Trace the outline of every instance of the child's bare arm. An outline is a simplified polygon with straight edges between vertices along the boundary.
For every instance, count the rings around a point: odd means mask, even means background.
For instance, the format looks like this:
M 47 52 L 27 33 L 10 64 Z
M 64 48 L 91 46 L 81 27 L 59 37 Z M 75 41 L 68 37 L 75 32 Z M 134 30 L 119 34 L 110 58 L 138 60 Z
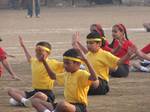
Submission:
M 27 49 L 26 48 L 23 41 L 22 37 L 19 35 L 19 42 L 24 51 L 26 57 L 28 62 L 30 62 L 31 56 Z
M 5 60 L 2 60 L 2 63 L 5 68 L 9 73 L 11 75 L 12 79 L 21 80 L 15 73 L 12 68 L 10 64 L 8 63 L 7 59 L 3 59 Z
M 85 57 L 84 61 L 87 66 L 89 71 L 91 75 L 90 74 L 89 80 L 94 81 L 96 81 L 97 80 L 96 73 L 94 69 L 91 64 L 90 64 L 86 58 Z
M 15 58 L 15 56 L 13 55 L 11 55 L 7 53 L 4 51 L 4 54 L 8 57 Z
M 137 51 L 136 54 L 137 56 L 143 59 L 149 60 L 150 62 L 150 56 L 149 56 L 146 54 L 140 51 Z
M 123 64 L 126 60 L 131 59 L 129 58 L 137 52 L 137 49 L 135 45 L 133 45 L 129 47 L 128 50 L 127 54 L 121 58 L 120 59 L 117 64 L 119 65 Z
M 82 49 L 82 51 L 86 54 L 88 51 L 81 43 L 79 40 L 80 36 L 79 37 L 79 32 L 75 32 L 77 33 L 73 34 L 72 40 L 72 44 L 73 48 L 80 47 L 78 48 Z
M 97 77 L 96 78 L 96 73 L 93 67 L 89 62 L 82 50 L 80 48 L 76 48 L 79 50 L 82 60 L 84 61 L 88 68 L 91 75 L 90 74 L 89 80 L 94 81 L 96 81 Z
M 56 80 L 56 75 L 49 66 L 44 58 L 44 56 L 42 54 L 39 60 L 41 60 L 43 63 L 45 67 L 45 69 L 46 69 L 49 76 L 52 80 Z
M 111 53 L 114 54 L 118 52 L 121 48 L 121 45 L 119 43 L 118 47 L 117 47 L 113 49 L 112 49 Z

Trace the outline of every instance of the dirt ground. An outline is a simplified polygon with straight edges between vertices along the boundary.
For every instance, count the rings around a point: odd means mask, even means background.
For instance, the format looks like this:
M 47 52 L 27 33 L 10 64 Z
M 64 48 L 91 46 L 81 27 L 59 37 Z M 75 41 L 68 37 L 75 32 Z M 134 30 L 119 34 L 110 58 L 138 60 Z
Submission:
M 134 6 L 135 7 L 117 6 L 95 6 L 97 7 L 71 8 L 41 8 L 41 18 L 25 18 L 26 14 L 26 10 L 0 10 L 0 36 L 3 40 L 0 45 L 5 49 L 7 53 L 14 55 L 17 58 L 9 58 L 9 60 L 12 65 L 14 70 L 24 81 L 13 81 L 8 78 L 10 76 L 6 71 L 3 76 L 0 80 L 0 112 L 31 112 L 35 110 L 33 108 L 15 107 L 10 106 L 8 102 L 9 98 L 7 94 L 7 89 L 10 87 L 14 87 L 18 88 L 22 90 L 31 90 L 31 72 L 29 64 L 27 63 L 23 52 L 18 43 L 18 35 L 21 35 L 25 41 L 25 43 L 33 56 L 36 42 L 43 40 L 49 41 L 53 45 L 53 50 L 51 56 L 53 58 L 61 59 L 62 53 L 67 49 L 71 47 L 71 39 L 72 35 L 75 31 L 79 31 L 81 34 L 81 41 L 85 44 L 85 37 L 88 33 L 90 24 L 95 23 L 100 23 L 105 29 L 106 35 L 111 42 L 111 27 L 116 23 L 121 23 L 125 24 L 128 29 L 128 36 L 138 47 L 140 49 L 150 41 L 150 34 L 146 32 L 143 28 L 142 24 L 145 22 L 150 22 L 150 7 Z M 130 73 L 129 77 L 125 78 L 110 78 L 110 85 L 111 91 L 105 96 L 93 96 L 89 97 L 89 104 L 88 108 L 89 112 L 150 112 L 150 73 Z M 55 86 L 54 91 L 56 95 L 57 101 L 63 100 L 63 88 Z

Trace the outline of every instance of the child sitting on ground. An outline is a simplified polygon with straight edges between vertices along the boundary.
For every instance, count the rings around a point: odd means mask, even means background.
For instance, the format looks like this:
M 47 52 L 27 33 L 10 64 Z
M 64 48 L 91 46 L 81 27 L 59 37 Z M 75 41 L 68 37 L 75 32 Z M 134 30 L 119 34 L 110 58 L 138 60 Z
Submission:
M 54 79 L 52 80 L 57 80 L 59 84 L 63 84 L 64 86 L 64 93 L 65 101 L 62 101 L 57 104 L 54 111 L 53 105 L 51 105 L 51 104 L 36 98 L 31 99 L 33 107 L 35 107 L 38 112 L 53 112 L 51 111 L 58 112 L 87 112 L 87 110 L 86 108 L 88 103 L 87 98 L 87 94 L 90 86 L 92 82 L 96 81 L 96 74 L 93 68 L 90 64 L 87 59 L 82 52 L 78 49 L 68 49 L 63 55 L 64 68 L 67 71 L 61 74 L 57 75 L 50 69 L 52 68 L 47 67 L 47 63 L 44 58 L 43 61 L 43 63 L 49 72 L 50 78 Z M 80 69 L 80 65 L 82 62 L 83 60 L 85 64 L 86 64 L 89 70 L 89 72 L 85 71 L 87 70 L 82 70 Z
M 42 101 L 47 101 L 53 103 L 54 103 L 55 97 L 52 91 L 53 87 L 54 81 L 53 79 L 49 77 L 48 73 L 43 64 L 42 59 L 41 61 L 41 56 L 43 56 L 42 58 L 44 58 L 48 65 L 49 66 L 51 67 L 54 72 L 58 73 L 62 73 L 64 70 L 63 63 L 58 61 L 54 59 L 48 59 L 49 54 L 50 56 L 51 50 L 51 46 L 48 42 L 42 41 L 37 43 L 35 49 L 36 57 L 31 57 L 31 56 L 27 50 L 21 37 L 19 37 L 19 40 L 20 44 L 24 51 L 28 62 L 30 63 L 32 72 L 32 85 L 33 91 L 21 91 L 17 89 L 13 88 L 10 88 L 8 91 L 8 95 L 11 97 L 10 102 L 13 105 L 20 105 L 20 104 L 28 107 L 29 106 L 31 105 L 28 99 L 32 97 L 34 97 L 44 100 Z
M 96 32 L 92 32 L 87 35 L 87 45 L 88 53 L 86 54 L 89 61 L 93 66 L 95 71 L 96 71 L 98 77 L 98 81 L 96 81 L 94 85 L 95 86 L 91 85 L 88 94 L 91 95 L 105 95 L 109 90 L 108 81 L 109 83 L 109 72 L 110 68 L 114 70 L 116 70 L 118 66 L 124 63 L 124 61 L 125 61 L 130 58 L 131 55 L 136 52 L 136 48 L 133 46 L 129 47 L 128 52 L 121 58 L 119 58 L 115 56 L 109 52 L 106 51 L 101 49 L 100 46 L 102 45 L 102 41 L 100 35 Z M 77 32 L 73 39 L 73 44 L 72 42 L 73 47 L 79 46 L 79 47 L 85 51 L 85 47 L 83 46 L 79 40 L 79 35 Z

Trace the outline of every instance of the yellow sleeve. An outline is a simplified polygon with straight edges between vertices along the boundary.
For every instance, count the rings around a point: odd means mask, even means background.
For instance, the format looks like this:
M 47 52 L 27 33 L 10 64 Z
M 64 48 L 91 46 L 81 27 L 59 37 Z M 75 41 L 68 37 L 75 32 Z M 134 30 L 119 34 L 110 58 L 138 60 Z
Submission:
M 90 74 L 90 73 L 84 70 L 81 74 L 79 78 L 80 80 L 79 81 L 79 85 L 83 86 L 87 86 L 91 85 L 92 81 L 89 80 Z
M 31 61 L 28 63 L 32 64 L 30 63 L 34 62 L 32 61 L 36 59 L 32 57 L 31 57 L 29 61 Z
M 56 81 L 58 85 L 63 86 L 64 86 L 65 74 L 66 73 L 59 73 L 61 74 L 56 74 Z
M 64 71 L 64 67 L 63 62 L 53 59 L 52 61 L 54 65 L 53 67 L 55 68 L 53 68 L 56 73 L 63 73 Z
M 59 73 L 65 72 L 64 71 L 64 66 L 63 62 L 61 62 L 57 61 L 56 71 Z
M 117 64 L 120 58 L 119 58 L 112 54 L 108 52 L 107 53 L 106 51 L 105 56 L 104 60 L 103 60 L 106 65 L 110 68 L 113 69 L 115 69 L 119 66 Z

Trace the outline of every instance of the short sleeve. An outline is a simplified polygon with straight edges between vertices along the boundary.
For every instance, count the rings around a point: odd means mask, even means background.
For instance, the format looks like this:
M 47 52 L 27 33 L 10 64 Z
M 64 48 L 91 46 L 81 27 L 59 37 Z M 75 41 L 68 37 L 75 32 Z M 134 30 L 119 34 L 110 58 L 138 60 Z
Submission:
M 65 73 L 59 73 L 61 74 L 56 74 L 56 81 L 58 85 L 63 86 L 64 84 L 65 77 Z
M 2 48 L 0 48 L 0 61 L 1 61 L 7 58 L 6 55 L 6 54 Z
M 28 63 L 32 64 L 30 63 L 34 62 L 32 61 L 36 59 L 32 57 L 31 57 L 29 61 L 31 61 Z
M 90 74 L 90 73 L 84 70 L 81 74 L 79 78 L 79 83 L 78 81 L 79 85 L 83 86 L 87 86 L 91 85 L 92 81 L 89 80 Z
M 105 60 L 104 61 L 107 66 L 112 69 L 116 69 L 117 65 L 118 67 L 118 61 L 121 59 L 116 56 L 108 52 L 104 54 L 107 56 L 105 56 Z
M 53 70 L 56 74 L 59 73 L 63 73 L 64 71 L 64 67 L 63 62 L 53 59 L 47 63 L 50 65 L 48 66 L 52 66 Z

